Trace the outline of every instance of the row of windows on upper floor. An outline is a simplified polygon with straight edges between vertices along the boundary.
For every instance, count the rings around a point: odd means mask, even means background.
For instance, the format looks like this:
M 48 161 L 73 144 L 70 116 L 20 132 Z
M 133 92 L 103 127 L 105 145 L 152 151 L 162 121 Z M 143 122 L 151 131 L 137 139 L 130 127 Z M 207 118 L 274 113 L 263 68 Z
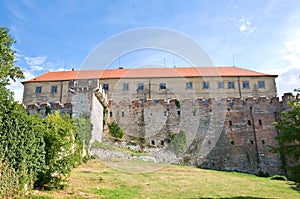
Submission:
M 243 81 L 242 84 L 242 88 L 247 89 L 249 89 L 250 88 L 249 81 Z M 235 87 L 235 82 L 233 82 L 229 81 L 227 87 L 229 89 L 234 89 Z M 160 83 L 159 85 L 159 89 L 162 90 L 168 89 L 167 88 L 167 84 L 165 83 Z M 193 82 L 186 82 L 186 89 L 193 89 Z M 263 81 L 258 81 L 258 88 L 265 88 L 265 82 Z M 137 90 L 144 90 L 144 83 L 138 83 L 137 88 Z M 210 87 L 210 86 L 209 82 L 203 82 L 203 89 L 209 89 Z M 35 93 L 42 93 L 42 88 L 43 87 L 39 86 L 35 88 Z M 57 86 L 51 86 L 51 93 L 57 93 Z M 124 83 L 123 86 L 123 90 L 129 90 L 129 85 L 128 83 Z M 225 88 L 224 83 L 225 82 L 218 82 L 218 88 Z M 102 85 L 104 90 L 109 90 L 109 84 L 105 83 Z
M 43 87 L 39 86 L 35 88 L 35 93 L 42 93 L 42 88 Z M 58 89 L 57 90 L 57 86 L 51 86 L 51 91 L 50 89 L 51 93 L 57 93 Z
M 250 87 L 249 81 L 243 81 L 242 84 L 242 88 L 247 89 L 251 88 Z M 231 81 L 229 81 L 227 85 L 227 88 L 230 89 L 234 89 L 235 87 L 235 82 Z M 167 84 L 165 83 L 160 83 L 159 85 L 159 89 L 162 90 L 163 90 L 167 89 Z M 258 88 L 265 88 L 265 81 L 258 81 Z M 186 82 L 186 89 L 193 89 L 193 82 Z M 137 86 L 137 90 L 144 90 L 144 83 L 138 83 Z M 210 83 L 208 82 L 203 82 L 203 89 L 209 89 L 210 87 Z M 222 89 L 225 88 L 224 82 L 218 82 L 218 88 Z M 129 90 L 129 85 L 128 83 L 124 83 L 123 86 L 123 90 Z M 109 84 L 105 83 L 102 86 L 104 90 L 109 90 Z

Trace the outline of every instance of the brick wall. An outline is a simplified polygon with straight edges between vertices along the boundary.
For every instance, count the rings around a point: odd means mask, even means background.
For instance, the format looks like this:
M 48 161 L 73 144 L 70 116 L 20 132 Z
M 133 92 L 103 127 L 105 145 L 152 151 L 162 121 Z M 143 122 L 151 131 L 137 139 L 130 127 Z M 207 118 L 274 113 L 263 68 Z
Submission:
M 182 130 L 186 133 L 187 143 L 184 152 L 178 156 L 177 162 L 200 167 L 224 170 L 235 170 L 250 173 L 257 173 L 261 171 L 273 174 L 282 174 L 281 163 L 279 155 L 270 152 L 271 147 L 277 147 L 277 142 L 275 139 L 278 133 L 272 123 L 278 119 L 278 113 L 287 108 L 285 103 L 291 96 L 287 93 L 280 102 L 278 98 L 271 98 L 261 97 L 257 99 L 251 97 L 242 99 L 236 98 L 216 100 L 212 99 L 196 99 L 198 100 L 186 99 L 180 101 L 180 107 L 176 105 L 176 99 L 143 100 L 125 101 L 115 102 L 111 100 L 109 104 L 108 122 L 116 121 L 119 125 L 126 133 L 124 140 L 130 146 L 134 139 L 138 144 L 142 144 L 142 149 L 149 152 L 163 156 L 170 153 L 169 143 L 172 142 L 170 134 L 177 133 Z M 138 143 L 141 139 L 144 143 Z

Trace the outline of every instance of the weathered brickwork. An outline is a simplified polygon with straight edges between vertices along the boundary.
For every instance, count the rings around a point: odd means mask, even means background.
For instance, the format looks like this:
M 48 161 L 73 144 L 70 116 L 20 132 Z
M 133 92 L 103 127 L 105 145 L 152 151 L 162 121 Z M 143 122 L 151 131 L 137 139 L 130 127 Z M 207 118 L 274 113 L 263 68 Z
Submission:
M 124 139 L 128 146 L 135 144 L 139 144 L 141 150 L 159 155 L 158 159 L 168 161 L 174 163 L 182 163 L 199 167 L 226 170 L 235 170 L 250 173 L 267 172 L 271 174 L 279 174 L 283 173 L 279 155 L 270 151 L 271 147 L 277 146 L 277 142 L 275 139 L 278 133 L 272 123 L 276 121 L 279 117 L 279 113 L 287 109 L 286 102 L 292 95 L 286 94 L 280 102 L 278 98 L 271 98 L 261 97 L 257 99 L 250 97 L 242 99 L 236 98 L 216 100 L 212 99 L 199 99 L 195 100 L 189 99 L 181 100 L 179 104 L 175 99 L 146 100 L 122 101 L 118 103 L 111 100 L 108 107 L 108 122 L 116 121 L 121 128 L 126 132 Z M 171 134 L 176 134 L 180 130 L 184 131 L 187 137 L 185 150 L 183 153 L 173 156 L 176 160 L 169 158 L 170 154 L 169 142 L 172 142 Z

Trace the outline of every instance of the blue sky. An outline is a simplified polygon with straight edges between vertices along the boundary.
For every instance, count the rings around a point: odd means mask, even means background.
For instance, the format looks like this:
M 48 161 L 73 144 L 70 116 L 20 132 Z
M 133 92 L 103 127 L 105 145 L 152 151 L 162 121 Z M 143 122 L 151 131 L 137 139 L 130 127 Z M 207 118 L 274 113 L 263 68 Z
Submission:
M 124 0 L 116 1 L 84 0 L 45 0 L 41 1 L 1 0 L 0 5 L 0 26 L 6 26 L 10 28 L 11 34 L 17 42 L 14 46 L 17 63 L 23 70 L 27 79 L 48 71 L 67 70 L 72 68 L 79 69 L 89 53 L 99 44 L 119 33 L 134 29 L 148 27 L 155 27 L 172 30 L 191 38 L 201 46 L 217 66 L 235 66 L 278 75 L 277 82 L 279 96 L 300 86 L 300 3 L 296 0 L 253 0 L 249 1 L 243 0 L 198 0 L 194 1 L 166 0 Z M 184 61 L 166 52 L 147 50 L 143 52 L 135 52 L 123 56 L 109 67 L 116 67 L 120 64 L 125 67 L 135 67 L 140 65 L 153 64 L 172 67 L 175 62 L 177 66 L 185 65 Z M 19 81 L 11 85 L 17 100 L 21 101 L 23 88 Z

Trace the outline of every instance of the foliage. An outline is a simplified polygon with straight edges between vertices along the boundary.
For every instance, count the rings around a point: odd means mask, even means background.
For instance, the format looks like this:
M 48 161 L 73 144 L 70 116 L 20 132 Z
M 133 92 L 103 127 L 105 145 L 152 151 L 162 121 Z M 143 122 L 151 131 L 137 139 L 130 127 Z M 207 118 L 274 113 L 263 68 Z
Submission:
M 90 142 L 92 134 L 92 130 L 93 126 L 91 122 L 89 113 L 85 113 L 79 118 L 74 118 L 74 123 L 76 127 L 77 132 L 80 138 L 83 142 L 85 145 L 86 149 L 88 149 Z
M 23 74 L 20 68 L 14 65 L 14 51 L 12 50 L 12 46 L 15 42 L 9 34 L 8 28 L 0 27 L 0 166 L 0 197 L 11 197 L 15 195 L 21 195 L 33 188 L 34 181 L 36 180 L 40 172 L 42 172 L 44 164 L 44 151 L 43 128 L 41 120 L 34 116 L 29 116 L 23 107 L 15 102 L 10 91 L 6 88 L 12 79 L 14 81 L 19 78 L 23 78 Z
M 20 68 L 14 65 L 14 52 L 11 47 L 15 42 L 9 34 L 9 30 L 4 27 L 0 27 L 0 198 L 11 198 L 24 195 L 26 192 L 30 192 L 34 186 L 40 187 L 61 188 L 70 173 L 71 168 L 81 163 L 82 142 L 76 131 L 75 125 L 69 116 L 60 116 L 58 113 L 51 115 L 51 108 L 49 114 L 45 120 L 36 115 L 28 115 L 24 107 L 15 102 L 11 93 L 7 88 L 10 82 L 19 78 L 23 78 L 23 74 Z
M 287 178 L 284 176 L 278 175 L 274 175 L 276 176 L 272 176 L 271 179 L 272 180 L 276 180 L 287 181 Z
M 291 100 L 291 101 L 287 103 L 291 110 L 284 112 L 281 113 L 280 121 L 279 122 L 275 122 L 274 124 L 276 128 L 280 133 L 278 137 L 276 138 L 279 142 L 279 146 L 277 150 L 278 151 L 285 156 L 290 157 L 297 161 L 300 159 L 300 105 L 299 100 Z M 288 168 L 291 172 L 291 178 L 293 178 L 296 182 L 300 182 L 300 175 L 298 171 L 298 175 L 296 172 L 292 172 L 296 169 L 292 167 L 288 167 Z M 299 165 L 298 167 L 295 168 L 299 168 Z
M 4 87 L 8 85 L 10 80 L 14 80 L 14 81 L 18 78 L 24 78 L 24 76 L 20 68 L 16 66 L 14 66 L 14 56 L 15 52 L 12 50 L 12 46 L 15 42 L 15 41 L 9 34 L 9 29 L 5 27 L 0 27 L 0 70 L 1 68 L 0 77 L 0 87 Z
M 186 135 L 184 131 L 180 130 L 178 134 L 172 134 L 170 135 L 171 139 L 171 143 L 170 144 L 171 150 L 173 150 L 177 155 L 183 152 L 184 152 L 186 146 L 187 140 Z
M 123 137 L 124 133 L 124 131 L 119 127 L 117 123 L 113 122 L 110 124 L 108 124 L 109 129 L 109 133 L 115 138 L 120 139 Z
M 177 98 L 175 101 L 176 108 L 177 107 L 179 110 L 180 106 L 180 102 Z
M 76 131 L 76 128 L 72 120 L 69 115 L 65 115 L 61 116 L 58 111 L 53 114 L 48 115 L 45 121 L 46 128 L 44 137 L 46 145 L 45 146 L 46 157 L 45 158 L 45 169 L 40 178 L 38 182 L 40 186 L 49 189 L 61 189 L 67 186 L 67 182 L 72 168 L 73 168 L 81 163 L 81 155 L 82 143 Z

